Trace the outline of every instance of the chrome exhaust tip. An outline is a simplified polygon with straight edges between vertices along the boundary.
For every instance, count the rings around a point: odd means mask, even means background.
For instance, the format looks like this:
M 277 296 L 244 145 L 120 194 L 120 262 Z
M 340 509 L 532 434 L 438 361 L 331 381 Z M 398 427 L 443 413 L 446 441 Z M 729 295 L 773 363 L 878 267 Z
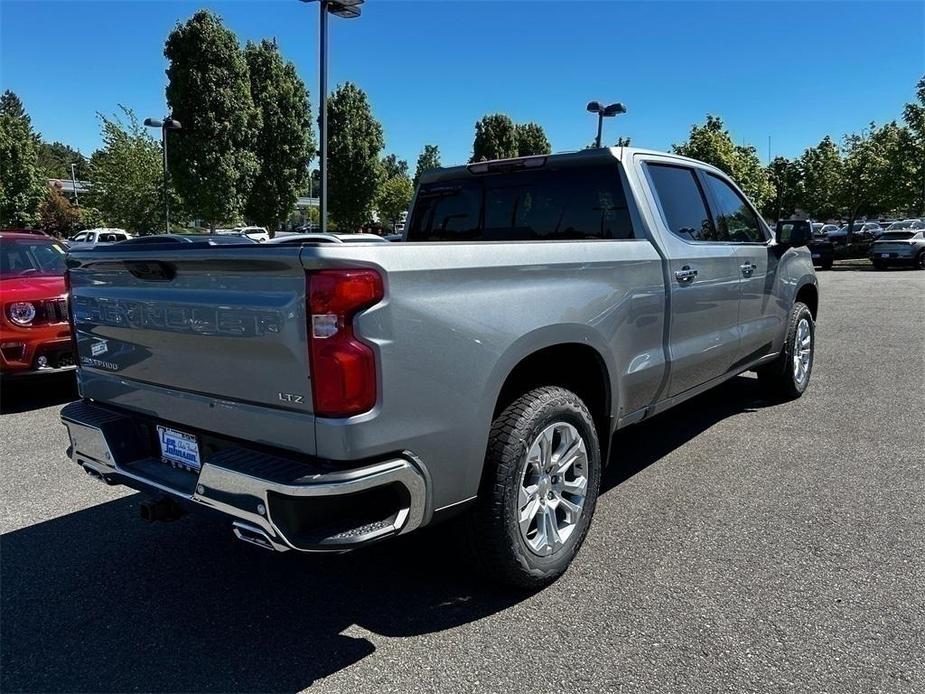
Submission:
M 241 541 L 272 551 L 286 551 L 288 548 L 272 538 L 263 530 L 251 525 L 239 522 L 233 522 L 232 527 L 234 535 Z

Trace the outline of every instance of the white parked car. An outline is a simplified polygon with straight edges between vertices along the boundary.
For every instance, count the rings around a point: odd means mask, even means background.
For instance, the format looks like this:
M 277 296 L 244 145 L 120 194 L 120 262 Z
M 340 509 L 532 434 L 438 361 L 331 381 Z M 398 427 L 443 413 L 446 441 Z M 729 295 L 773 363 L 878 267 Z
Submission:
M 97 245 L 114 243 L 132 238 L 134 237 L 123 229 L 117 228 L 97 228 L 83 231 L 78 233 L 70 239 L 68 244 L 70 249 L 76 249 L 91 248 Z
M 234 233 L 241 234 L 259 242 L 267 242 L 270 238 L 269 234 L 266 228 L 258 226 L 244 226 L 242 227 L 237 227 L 231 231 Z

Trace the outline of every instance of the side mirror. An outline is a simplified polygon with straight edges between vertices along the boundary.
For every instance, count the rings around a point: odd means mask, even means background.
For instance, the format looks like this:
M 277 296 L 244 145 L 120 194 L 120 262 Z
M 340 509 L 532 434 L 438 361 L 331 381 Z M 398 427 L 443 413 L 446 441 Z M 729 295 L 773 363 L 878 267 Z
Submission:
M 812 227 L 807 224 L 790 224 L 778 222 L 775 235 L 776 242 L 781 245 L 795 248 L 806 246 L 812 241 Z

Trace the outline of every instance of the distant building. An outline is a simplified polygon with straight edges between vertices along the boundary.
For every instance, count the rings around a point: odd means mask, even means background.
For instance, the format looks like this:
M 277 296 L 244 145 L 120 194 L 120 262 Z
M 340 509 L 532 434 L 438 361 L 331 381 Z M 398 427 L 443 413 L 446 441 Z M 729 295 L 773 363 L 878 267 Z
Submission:
M 55 187 L 63 193 L 69 195 L 73 198 L 75 191 L 75 182 L 70 179 L 59 179 L 53 178 L 48 180 L 48 184 Z M 89 192 L 91 185 L 89 181 L 83 180 L 76 180 L 76 192 L 78 197 Z

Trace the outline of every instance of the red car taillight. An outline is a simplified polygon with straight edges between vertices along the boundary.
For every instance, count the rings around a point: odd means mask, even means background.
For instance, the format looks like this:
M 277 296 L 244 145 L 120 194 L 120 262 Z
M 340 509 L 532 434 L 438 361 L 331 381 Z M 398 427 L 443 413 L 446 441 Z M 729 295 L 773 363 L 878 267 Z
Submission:
M 375 405 L 377 396 L 377 379 L 375 355 L 370 347 L 356 338 L 353 328 L 353 316 L 358 312 L 379 302 L 384 296 L 382 279 L 376 271 L 365 269 L 345 269 L 314 272 L 308 275 L 309 334 L 314 411 L 317 416 L 334 417 L 347 417 L 370 410 Z

